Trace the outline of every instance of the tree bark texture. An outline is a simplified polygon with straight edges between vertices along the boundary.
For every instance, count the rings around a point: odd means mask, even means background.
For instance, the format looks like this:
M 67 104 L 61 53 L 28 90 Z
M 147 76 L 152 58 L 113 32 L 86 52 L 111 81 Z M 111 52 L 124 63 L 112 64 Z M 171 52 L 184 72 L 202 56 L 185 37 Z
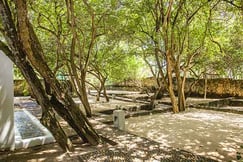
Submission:
M 73 150 L 73 146 L 70 140 L 66 135 L 56 118 L 55 113 L 52 109 L 52 106 L 47 95 L 46 94 L 44 89 L 39 79 L 31 66 L 27 60 L 23 51 L 19 51 L 18 53 L 17 49 L 15 55 L 4 43 L 0 42 L 0 49 L 4 51 L 4 52 L 16 65 L 21 71 L 23 75 L 29 84 L 33 93 L 35 96 L 39 104 L 41 105 L 42 109 L 42 114 L 41 123 L 51 131 L 54 137 L 62 148 L 63 150 L 68 151 L 66 150 L 71 151 Z M 0 9 L 2 12 L 2 4 L 0 1 Z M 16 41 L 18 41 L 17 38 Z
M 169 97 L 170 95 L 173 111 L 174 113 L 178 113 L 179 111 L 179 110 L 176 99 L 175 94 L 173 88 L 173 84 L 172 71 L 173 70 L 172 67 L 171 63 L 172 65 L 171 58 L 170 59 L 171 55 L 169 51 L 167 51 L 166 60 L 167 58 L 167 67 L 168 83 L 168 87 Z
M 14 2 L 16 6 L 17 20 L 17 29 L 13 20 L 11 11 L 7 0 L 0 0 L 0 6 L 1 16 L 4 27 L 5 33 L 5 38 L 7 42 L 9 50 L 9 56 L 13 61 L 20 69 L 33 91 L 38 102 L 40 103 L 43 110 L 43 114 L 42 123 L 52 132 L 56 139 L 63 149 L 68 150 L 72 150 L 72 146 L 70 141 L 62 131 L 56 131 L 61 128 L 55 129 L 60 126 L 58 122 L 55 118 L 55 111 L 71 126 L 84 141 L 87 141 L 93 145 L 97 145 L 100 141 L 99 137 L 87 119 L 74 102 L 70 95 L 64 91 L 64 89 L 58 81 L 55 76 L 46 63 L 43 56 L 43 51 L 39 41 L 27 17 L 27 8 L 25 0 L 17 0 Z M 37 81 L 38 79 L 34 69 L 40 73 L 40 74 L 50 86 L 53 95 L 56 99 L 60 105 L 53 102 L 48 97 L 42 85 Z M 32 71 L 29 69 L 33 69 Z

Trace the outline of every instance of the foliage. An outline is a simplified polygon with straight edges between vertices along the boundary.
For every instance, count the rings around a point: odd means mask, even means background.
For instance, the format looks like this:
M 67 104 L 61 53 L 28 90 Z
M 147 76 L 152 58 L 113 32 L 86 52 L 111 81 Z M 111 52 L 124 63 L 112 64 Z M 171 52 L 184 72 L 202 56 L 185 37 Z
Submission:
M 75 0 L 74 3 L 75 14 L 78 32 L 78 37 L 82 50 L 76 48 L 76 54 L 74 57 L 75 63 L 79 69 L 81 59 L 83 65 L 88 56 L 92 62 L 88 69 L 94 70 L 93 65 L 96 64 L 99 68 L 103 75 L 107 76 L 110 82 L 131 78 L 143 78 L 145 74 L 139 73 L 140 69 L 145 69 L 145 63 L 140 60 L 146 59 L 149 66 L 153 66 L 154 72 L 158 72 L 160 67 L 156 66 L 156 60 L 151 56 L 154 52 L 155 41 L 158 39 L 160 42 L 159 47 L 164 51 L 165 45 L 162 40 L 165 37 L 161 34 L 156 36 L 156 23 L 153 11 L 155 8 L 156 0 L 146 0 L 133 1 L 129 0 L 117 0 L 101 1 L 93 0 L 87 1 L 88 6 L 85 3 Z M 187 33 L 187 36 L 181 56 L 181 65 L 186 64 L 187 60 L 196 49 L 203 44 L 202 48 L 200 48 L 200 54 L 195 57 L 191 66 L 192 74 L 199 74 L 205 70 L 211 74 L 216 74 L 222 77 L 240 78 L 242 73 L 242 33 L 242 10 L 238 10 L 242 6 L 242 1 L 216 1 L 208 2 L 205 0 L 195 1 L 189 0 L 184 2 L 183 8 L 179 15 L 180 19 L 176 21 L 174 31 L 176 44 L 181 44 L 182 39 Z M 54 1 L 39 0 L 37 1 L 29 1 L 29 7 L 31 11 L 29 14 L 30 19 L 34 25 L 36 33 L 40 39 L 48 65 L 53 69 L 55 73 L 68 73 L 67 66 L 70 60 L 71 32 L 69 28 L 66 6 L 65 1 L 53 0 Z M 92 51 L 92 55 L 88 55 L 92 32 L 92 19 L 91 12 L 95 13 L 95 17 L 96 37 Z M 186 27 L 187 19 L 200 5 L 204 5 L 195 15 L 190 22 L 190 26 Z M 166 74 L 166 62 L 165 58 L 162 54 L 160 57 L 163 72 Z M 173 10 L 177 10 L 181 1 L 175 1 L 173 5 Z M 176 17 L 176 12 L 172 12 L 171 17 Z M 206 27 L 209 17 L 211 13 L 210 23 Z M 165 1 L 163 5 L 167 4 L 171 1 Z M 209 12 L 214 6 L 214 11 Z
M 210 24 L 209 28 L 210 28 L 205 42 L 205 46 L 204 51 L 200 58 L 196 59 L 196 64 L 193 69 L 199 73 L 206 70 L 209 75 L 220 77 L 224 77 L 238 79 L 242 78 L 242 56 L 243 58 L 242 49 L 242 34 L 243 34 L 242 30 L 243 26 L 242 21 L 242 15 L 241 11 L 232 6 L 224 2 L 222 2 L 217 5 L 212 13 L 211 18 Z

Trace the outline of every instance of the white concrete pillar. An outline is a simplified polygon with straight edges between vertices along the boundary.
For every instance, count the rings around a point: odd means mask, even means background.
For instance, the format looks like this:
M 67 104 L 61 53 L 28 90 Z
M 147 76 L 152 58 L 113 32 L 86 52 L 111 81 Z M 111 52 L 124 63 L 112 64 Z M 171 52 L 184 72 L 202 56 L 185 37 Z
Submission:
M 114 127 L 115 127 L 121 130 L 125 130 L 125 112 L 122 110 L 114 110 L 113 113 L 113 117 Z
M 14 120 L 14 114 L 13 101 L 14 97 L 13 90 L 13 65 L 10 59 L 1 51 L 0 52 L 0 149 L 9 149 L 13 150 L 14 148 L 15 139 Z
M 115 99 L 116 95 L 114 94 L 112 94 L 112 99 Z

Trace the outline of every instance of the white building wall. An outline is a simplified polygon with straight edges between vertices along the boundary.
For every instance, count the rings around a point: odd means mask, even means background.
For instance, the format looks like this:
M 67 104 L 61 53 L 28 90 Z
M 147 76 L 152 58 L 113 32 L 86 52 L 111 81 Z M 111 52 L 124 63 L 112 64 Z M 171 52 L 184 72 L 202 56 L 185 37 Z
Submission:
M 14 122 L 14 114 L 13 101 L 14 97 L 13 86 L 13 65 L 10 59 L 1 51 L 0 52 L 0 149 L 9 149 L 13 150 L 14 148 L 15 139 Z

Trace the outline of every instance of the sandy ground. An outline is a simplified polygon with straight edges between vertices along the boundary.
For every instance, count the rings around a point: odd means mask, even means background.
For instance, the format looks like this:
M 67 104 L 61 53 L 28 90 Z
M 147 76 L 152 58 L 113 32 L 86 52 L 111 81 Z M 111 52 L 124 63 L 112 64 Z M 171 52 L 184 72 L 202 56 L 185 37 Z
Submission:
M 143 137 L 159 142 L 162 146 L 182 149 L 222 161 L 237 161 L 237 154 L 242 157 L 238 162 L 243 162 L 243 115 L 230 113 L 207 110 L 191 109 L 185 112 L 177 114 L 167 113 L 143 116 L 126 119 L 126 127 L 128 131 L 137 135 Z M 8 157 L 9 161 L 73 161 L 75 156 L 94 150 L 106 147 L 108 147 L 103 145 L 94 148 L 80 144 L 76 144 L 76 151 L 73 153 L 63 153 L 59 146 L 55 143 L 53 144 L 15 151 L 16 152 L 0 152 L 0 162 L 2 157 Z M 107 110 L 114 109 L 120 106 L 132 106 L 140 104 L 136 103 L 113 100 L 109 103 L 105 103 L 103 99 L 99 102 L 96 102 L 94 97 L 90 97 L 90 102 L 94 113 L 97 112 Z M 38 118 L 40 117 L 41 113 L 40 107 L 32 107 L 30 106 L 26 109 Z M 199 99 L 191 99 L 190 103 L 207 102 L 209 100 Z M 93 118 L 98 121 L 99 116 Z M 21 100 L 17 102 L 23 102 Z M 66 128 L 67 131 L 70 128 Z M 69 133 L 73 135 L 73 132 Z M 23 103 L 25 102 L 25 97 Z
M 183 149 L 189 151 L 202 155 L 206 156 L 211 157 L 220 161 L 237 161 L 237 156 L 240 152 L 242 157 L 243 153 L 243 115 L 205 110 L 191 109 L 183 113 L 175 114 L 169 113 L 144 116 L 130 118 L 126 120 L 126 127 L 128 131 L 147 138 L 157 141 L 166 146 Z

